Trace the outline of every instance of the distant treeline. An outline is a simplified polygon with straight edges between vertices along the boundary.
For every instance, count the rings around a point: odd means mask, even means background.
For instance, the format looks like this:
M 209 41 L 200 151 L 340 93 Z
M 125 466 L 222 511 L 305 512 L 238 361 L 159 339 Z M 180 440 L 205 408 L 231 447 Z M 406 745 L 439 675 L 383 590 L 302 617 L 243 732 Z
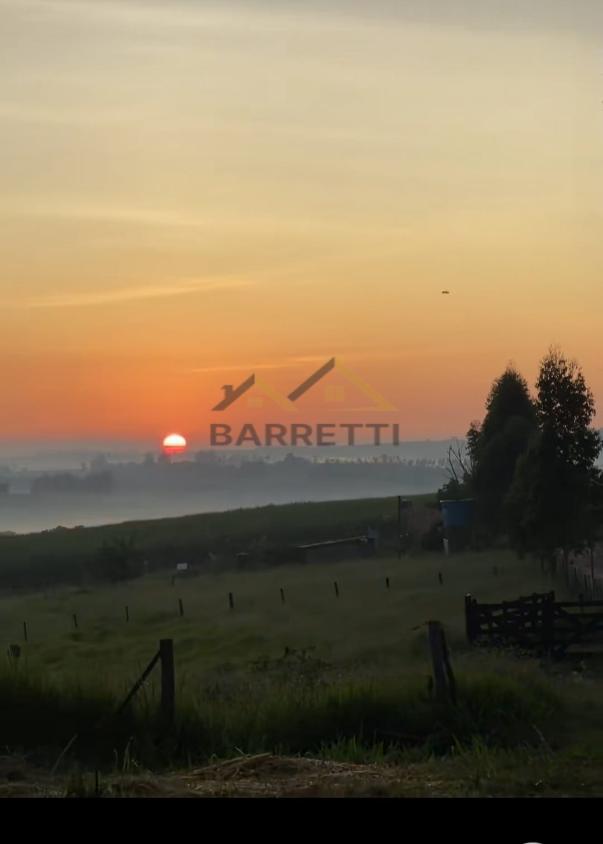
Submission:
M 51 493 L 58 494 L 110 494 L 114 488 L 114 479 L 110 470 L 98 473 L 94 473 L 80 477 L 70 473 L 62 473 L 46 475 L 37 478 L 33 481 L 31 491 L 34 495 Z
M 249 459 L 237 463 L 222 461 L 218 458 L 209 460 L 205 454 L 196 459 L 172 463 L 149 456 L 141 463 L 123 463 L 111 464 L 100 459 L 84 473 L 48 473 L 32 478 L 31 491 L 34 495 L 103 494 L 133 491 L 142 495 L 166 492 L 185 492 L 217 489 L 227 491 L 253 491 L 260 482 L 276 493 L 286 490 L 300 490 L 312 497 L 339 489 L 344 491 L 350 483 L 365 484 L 365 489 L 359 488 L 359 495 L 380 485 L 384 492 L 402 489 L 423 492 L 435 491 L 446 478 L 444 462 L 425 459 L 404 460 L 386 455 L 376 458 L 312 460 L 290 454 L 281 460 Z

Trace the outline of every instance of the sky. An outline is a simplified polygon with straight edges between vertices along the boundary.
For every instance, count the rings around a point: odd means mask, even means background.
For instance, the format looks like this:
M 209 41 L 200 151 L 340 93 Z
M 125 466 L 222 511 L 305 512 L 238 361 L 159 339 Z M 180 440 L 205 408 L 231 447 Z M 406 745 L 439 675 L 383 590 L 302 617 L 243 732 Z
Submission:
M 0 288 L 3 391 L 0 406 L 0 440 L 158 439 L 172 429 L 202 441 L 224 384 L 238 384 L 254 371 L 274 390 L 285 393 L 333 356 L 396 407 L 401 436 L 411 439 L 459 436 L 480 416 L 491 381 L 512 361 L 533 384 L 541 357 L 553 343 L 579 361 L 600 405 L 603 401 L 602 345 L 603 17 L 598 2 L 393 0 L 205 2 L 198 0 L 0 0 Z M 280 422 L 269 399 L 258 416 Z

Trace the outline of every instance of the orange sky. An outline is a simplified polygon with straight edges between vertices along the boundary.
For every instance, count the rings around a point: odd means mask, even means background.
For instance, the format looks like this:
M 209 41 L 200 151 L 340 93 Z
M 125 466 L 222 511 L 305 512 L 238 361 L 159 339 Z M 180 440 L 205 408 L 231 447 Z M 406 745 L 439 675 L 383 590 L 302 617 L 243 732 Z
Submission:
M 553 342 L 580 361 L 599 402 L 603 399 L 601 189 L 603 185 L 601 23 L 596 4 L 584 1 L 568 19 L 562 3 L 509 4 L 503 21 L 490 2 L 460 4 L 456 20 L 445 2 L 369 4 L 327 2 L 292 3 L 80 0 L 1 0 L 0 137 L 0 297 L 3 319 L 0 346 L 4 367 L 0 438 L 157 438 L 174 429 L 202 441 L 224 383 L 238 383 L 254 370 L 283 392 L 335 355 L 397 405 L 402 436 L 414 438 L 460 435 L 481 412 L 490 382 L 512 360 L 533 383 L 539 359 Z

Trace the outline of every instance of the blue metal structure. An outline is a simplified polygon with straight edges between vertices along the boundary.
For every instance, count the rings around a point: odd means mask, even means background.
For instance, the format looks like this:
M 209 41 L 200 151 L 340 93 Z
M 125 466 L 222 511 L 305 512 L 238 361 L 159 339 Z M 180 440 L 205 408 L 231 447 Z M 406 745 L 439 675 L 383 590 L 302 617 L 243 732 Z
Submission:
M 474 499 L 462 499 L 458 500 L 443 500 L 440 502 L 443 520 L 445 529 L 454 528 L 468 528 L 472 526 L 474 511 Z

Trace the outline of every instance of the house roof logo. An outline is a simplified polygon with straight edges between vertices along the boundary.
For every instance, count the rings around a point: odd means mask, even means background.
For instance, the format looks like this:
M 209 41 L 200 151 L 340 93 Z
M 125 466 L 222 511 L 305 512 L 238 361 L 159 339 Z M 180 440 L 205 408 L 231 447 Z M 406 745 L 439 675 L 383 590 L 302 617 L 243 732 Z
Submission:
M 272 388 L 270 384 L 253 374 L 236 387 L 229 384 L 223 386 L 224 396 L 222 400 L 211 409 L 214 411 L 224 411 L 239 400 L 253 388 L 259 389 L 262 393 L 270 398 L 283 410 L 290 413 L 292 409 L 288 398 Z
M 237 386 L 229 384 L 223 386 L 224 396 L 221 401 L 212 408 L 213 411 L 225 411 L 255 387 L 260 388 L 262 392 L 270 397 L 281 409 L 291 413 L 297 411 L 296 402 L 330 374 L 335 369 L 344 376 L 345 380 L 370 400 L 370 404 L 363 407 L 339 407 L 344 410 L 393 412 L 398 409 L 380 393 L 333 356 L 297 386 L 286 396 L 275 390 L 262 379 L 258 379 L 256 375 L 252 374 Z

